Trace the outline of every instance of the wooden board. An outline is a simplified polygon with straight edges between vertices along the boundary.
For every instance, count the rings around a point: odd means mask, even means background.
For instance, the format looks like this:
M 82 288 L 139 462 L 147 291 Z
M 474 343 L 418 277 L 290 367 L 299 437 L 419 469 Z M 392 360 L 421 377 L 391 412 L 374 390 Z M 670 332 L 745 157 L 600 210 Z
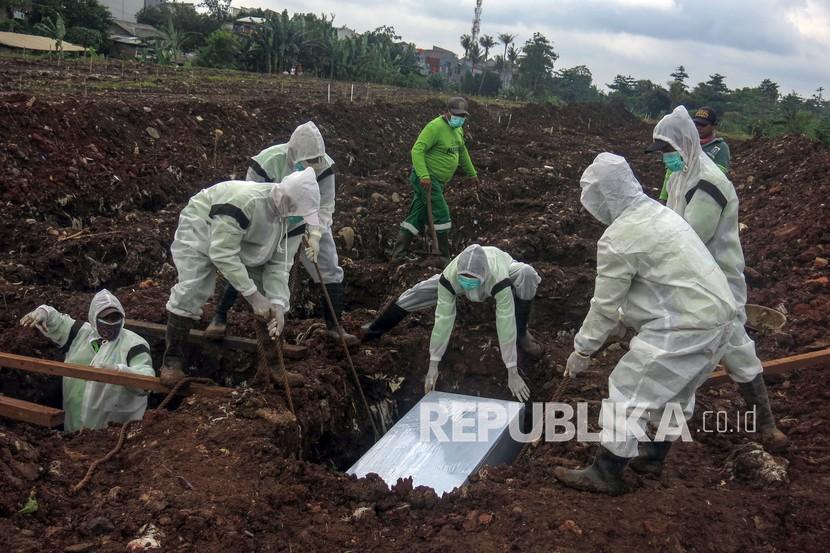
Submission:
M 63 424 L 64 416 L 64 411 L 62 410 L 4 396 L 0 396 L 0 416 L 15 420 L 52 428 L 59 426 Z
M 205 332 L 200 330 L 191 330 L 190 334 L 191 338 L 201 343 L 207 343 L 238 350 L 253 352 L 257 352 L 257 343 L 254 339 L 230 336 L 218 340 L 205 336 Z M 166 326 L 161 324 L 147 322 L 130 319 L 127 319 L 125 323 L 126 328 L 141 335 L 146 339 L 150 338 L 164 340 L 166 332 Z M 300 359 L 304 358 L 307 350 L 306 346 L 299 346 L 285 343 L 283 347 L 284 356 L 290 359 Z
M 34 373 L 77 378 L 85 380 L 121 385 L 129 388 L 145 390 L 160 393 L 169 393 L 170 389 L 166 386 L 156 377 L 113 370 L 59 362 L 6 353 L 0 353 L 0 366 Z M 183 393 L 194 391 L 203 395 L 218 397 L 230 394 L 233 390 L 229 388 L 196 384 L 190 384 Z
M 796 369 L 808 368 L 823 364 L 830 364 L 830 349 L 825 349 L 817 351 L 763 362 L 764 373 L 768 375 L 775 375 L 784 373 Z M 721 368 L 716 370 L 712 373 L 704 384 L 704 386 L 709 386 L 716 385 L 731 381 L 726 370 Z

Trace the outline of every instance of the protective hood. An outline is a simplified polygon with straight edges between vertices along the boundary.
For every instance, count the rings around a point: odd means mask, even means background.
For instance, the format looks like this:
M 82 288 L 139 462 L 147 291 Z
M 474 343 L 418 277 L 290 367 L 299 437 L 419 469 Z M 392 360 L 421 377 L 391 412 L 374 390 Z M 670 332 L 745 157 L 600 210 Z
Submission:
M 670 144 L 679 153 L 688 167 L 697 161 L 702 153 L 699 134 L 685 107 L 679 105 L 673 112 L 663 117 L 654 128 L 653 135 L 653 140 L 662 140 Z
M 629 165 L 623 157 L 606 152 L 598 155 L 593 162 L 584 172 L 580 181 L 582 190 L 581 201 L 583 207 L 597 219 L 605 225 L 609 225 L 626 209 L 646 197 L 640 184 L 635 177 Z
M 483 284 L 489 275 L 489 263 L 484 249 L 479 244 L 473 244 L 464 249 L 458 257 L 457 270 L 458 275 L 464 274 L 468 274 L 478 278 Z
M 320 192 L 314 169 L 310 167 L 302 171 L 295 172 L 288 175 L 279 183 L 274 184 L 271 193 L 271 199 L 280 217 L 295 216 L 302 216 L 309 225 L 320 226 L 318 215 L 320 200 Z
M 288 142 L 287 149 L 287 160 L 292 168 L 296 163 L 325 155 L 325 146 L 322 135 L 314 123 L 310 121 L 297 127 L 293 132 Z
M 109 308 L 115 308 L 125 319 L 125 312 L 121 303 L 114 295 L 104 288 L 94 296 L 90 304 L 88 315 L 88 319 L 89 323 L 93 329 L 97 329 L 97 320 L 99 315 L 105 310 Z M 121 327 L 123 329 L 123 320 Z

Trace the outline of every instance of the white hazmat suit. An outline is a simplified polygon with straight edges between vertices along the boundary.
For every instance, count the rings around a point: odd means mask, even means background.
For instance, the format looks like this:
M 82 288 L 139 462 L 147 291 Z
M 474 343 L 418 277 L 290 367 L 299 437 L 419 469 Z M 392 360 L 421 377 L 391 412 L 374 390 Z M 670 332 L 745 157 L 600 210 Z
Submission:
M 48 305 L 42 305 L 28 316 L 38 320 L 37 328 L 65 352 L 65 362 L 69 363 L 116 370 L 151 376 L 155 375 L 147 342 L 134 332 L 121 328 L 116 339 L 109 341 L 103 340 L 98 333 L 96 324 L 99 314 L 112 307 L 124 318 L 124 310 L 118 299 L 107 290 L 102 290 L 94 296 L 89 307 L 88 322 L 78 321 Z M 143 418 L 147 405 L 147 396 L 145 392 L 116 385 L 63 377 L 64 431 L 72 432 L 85 428 L 93 429 L 105 427 L 109 422 L 120 423 Z
M 168 311 L 179 316 L 199 320 L 204 304 L 214 292 L 216 269 L 220 271 L 232 287 L 247 297 L 258 291 L 274 305 L 285 311 L 290 309 L 288 275 L 293 260 L 288 250 L 289 216 L 302 217 L 309 225 L 319 225 L 318 213 L 320 197 L 314 169 L 308 168 L 286 176 L 281 183 L 253 183 L 245 181 L 230 181 L 219 183 L 194 195 L 182 211 L 171 250 L 179 279 L 173 288 L 167 306 Z
M 734 187 L 725 174 L 703 150 L 700 145 L 698 132 L 686 109 L 680 106 L 666 116 L 654 128 L 653 138 L 669 143 L 683 158 L 685 166 L 682 171 L 672 173 L 668 182 L 670 192 L 666 205 L 679 214 L 690 224 L 704 243 L 726 276 L 737 305 L 737 315 L 733 323 L 733 333 L 723 361 L 731 378 L 738 383 L 750 382 L 763 371 L 762 364 L 756 353 L 754 341 L 749 337 L 745 329 L 747 289 L 744 277 L 745 262 L 740 241 L 738 219 L 739 203 Z
M 594 354 L 618 327 L 620 320 L 638 333 L 630 342 L 630 349 L 621 359 L 609 377 L 609 401 L 602 404 L 602 446 L 619 457 L 633 458 L 639 453 L 636 432 L 608 409 L 615 403 L 616 413 L 630 414 L 636 407 L 646 409 L 637 422 L 643 432 L 647 422 L 659 423 L 668 402 L 678 403 L 687 418 L 693 413 L 695 391 L 715 366 L 726 346 L 736 309 L 726 278 L 693 230 L 680 216 L 645 195 L 624 158 L 604 152 L 586 170 L 581 179 L 581 203 L 594 217 L 608 226 L 597 244 L 597 277 L 589 311 L 574 341 L 575 351 L 585 356 Z M 665 436 L 671 442 L 678 434 Z

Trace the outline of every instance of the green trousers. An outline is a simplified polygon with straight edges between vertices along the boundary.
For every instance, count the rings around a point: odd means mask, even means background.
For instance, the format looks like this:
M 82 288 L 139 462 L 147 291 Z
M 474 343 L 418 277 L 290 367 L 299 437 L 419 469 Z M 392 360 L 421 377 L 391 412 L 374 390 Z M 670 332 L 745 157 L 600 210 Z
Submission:
M 421 233 L 428 225 L 428 216 L 425 192 L 414 170 L 410 174 L 410 184 L 413 191 L 413 198 L 406 218 L 399 226 L 414 235 Z M 433 223 L 437 233 L 450 231 L 451 223 L 449 208 L 444 197 L 444 183 L 433 179 L 430 186 L 432 205 Z

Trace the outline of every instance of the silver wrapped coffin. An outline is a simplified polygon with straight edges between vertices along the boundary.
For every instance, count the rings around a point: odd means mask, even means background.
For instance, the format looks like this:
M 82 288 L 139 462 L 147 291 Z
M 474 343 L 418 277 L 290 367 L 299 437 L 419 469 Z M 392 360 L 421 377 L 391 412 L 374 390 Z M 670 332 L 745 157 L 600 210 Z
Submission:
M 392 487 L 399 478 L 413 477 L 413 486 L 430 486 L 439 496 L 465 483 L 467 479 L 484 465 L 508 464 L 514 461 L 522 445 L 511 437 L 509 428 L 519 429 L 524 407 L 522 403 L 431 391 L 408 412 L 348 470 L 347 474 L 362 477 L 374 472 Z

